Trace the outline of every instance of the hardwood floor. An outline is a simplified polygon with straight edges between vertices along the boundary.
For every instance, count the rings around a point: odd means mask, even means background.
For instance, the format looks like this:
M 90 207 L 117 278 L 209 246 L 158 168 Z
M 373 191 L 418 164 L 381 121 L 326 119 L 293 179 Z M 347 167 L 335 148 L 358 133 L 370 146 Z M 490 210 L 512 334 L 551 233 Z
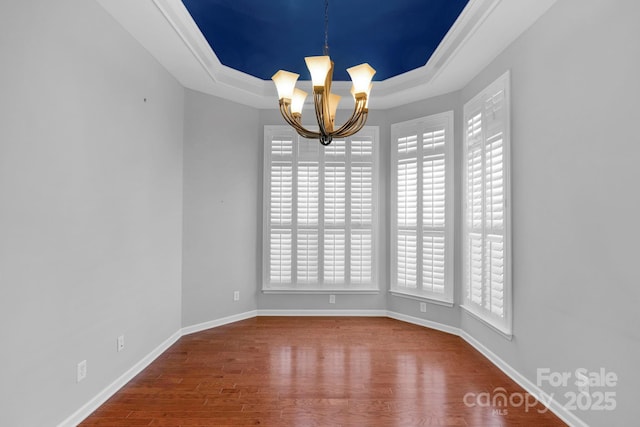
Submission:
M 183 337 L 83 422 L 81 426 L 239 426 L 246 425 L 277 426 L 480 426 L 561 426 L 566 425 L 540 404 L 526 409 L 519 398 L 512 398 L 512 406 L 488 407 L 478 393 L 488 393 L 491 398 L 502 393 L 508 397 L 524 391 L 468 344 L 458 337 L 387 318 L 257 317 Z

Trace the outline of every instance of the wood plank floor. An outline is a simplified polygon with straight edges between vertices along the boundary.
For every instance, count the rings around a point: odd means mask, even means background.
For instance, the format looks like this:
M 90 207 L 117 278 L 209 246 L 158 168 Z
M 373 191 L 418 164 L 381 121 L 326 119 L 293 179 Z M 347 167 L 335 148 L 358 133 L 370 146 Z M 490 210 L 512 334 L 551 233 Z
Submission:
M 257 317 L 183 337 L 83 422 L 81 426 L 239 426 L 246 425 L 277 426 L 480 426 L 564 426 L 560 420 L 540 404 L 527 410 L 516 398 L 512 406 L 475 406 L 477 393 L 513 395 L 524 391 L 468 344 L 458 337 L 387 318 Z

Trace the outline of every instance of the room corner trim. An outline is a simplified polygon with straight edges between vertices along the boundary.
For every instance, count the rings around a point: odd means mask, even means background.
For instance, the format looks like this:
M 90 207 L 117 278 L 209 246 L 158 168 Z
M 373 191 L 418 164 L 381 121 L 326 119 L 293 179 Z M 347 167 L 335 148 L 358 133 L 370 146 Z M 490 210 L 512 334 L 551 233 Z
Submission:
M 459 328 L 454 327 L 444 324 L 421 318 L 419 318 L 399 313 L 398 312 L 388 311 L 387 314 L 388 317 L 397 320 L 425 327 L 447 333 L 458 336 L 460 336 L 461 332 Z
M 182 328 L 181 333 L 182 336 L 191 334 L 195 333 L 216 327 L 222 326 L 231 323 L 256 317 L 258 314 L 258 310 L 253 310 L 246 312 L 237 314 L 198 324 L 185 327 Z

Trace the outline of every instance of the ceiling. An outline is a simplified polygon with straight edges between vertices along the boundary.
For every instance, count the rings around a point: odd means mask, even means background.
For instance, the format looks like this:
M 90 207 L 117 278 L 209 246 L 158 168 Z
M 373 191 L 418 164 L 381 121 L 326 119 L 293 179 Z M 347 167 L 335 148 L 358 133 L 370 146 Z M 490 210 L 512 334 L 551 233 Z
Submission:
M 322 55 L 325 35 L 325 0 L 275 0 L 267 1 L 245 0 L 181 0 L 222 64 L 267 81 L 277 70 L 282 69 L 300 74 L 303 81 L 310 78 L 304 62 L 304 56 Z M 405 0 L 356 0 L 344 1 L 333 0 L 328 4 L 328 42 L 332 59 L 335 63 L 334 81 L 350 81 L 345 68 L 367 62 L 377 71 L 374 81 L 385 80 L 425 65 L 466 5 L 469 0 L 431 0 L 427 1 Z
M 387 109 L 461 89 L 557 1 L 555 0 L 335 0 L 329 6 L 329 37 L 330 53 L 336 65 L 336 80 L 332 86 L 333 91 L 349 100 L 350 81 L 338 72 L 361 62 L 368 62 L 378 70 L 369 105 L 369 109 Z M 257 108 L 277 108 L 277 92 L 269 77 L 280 68 L 301 73 L 300 88 L 310 91 L 311 87 L 303 60 L 304 56 L 321 54 L 324 36 L 324 3 L 320 0 L 183 0 L 95 0 L 106 10 L 185 87 Z M 201 30 L 195 22 L 201 12 L 205 18 Z M 353 109 L 353 103 L 343 102 L 339 108 Z M 194 19 L 185 5 L 194 10 Z

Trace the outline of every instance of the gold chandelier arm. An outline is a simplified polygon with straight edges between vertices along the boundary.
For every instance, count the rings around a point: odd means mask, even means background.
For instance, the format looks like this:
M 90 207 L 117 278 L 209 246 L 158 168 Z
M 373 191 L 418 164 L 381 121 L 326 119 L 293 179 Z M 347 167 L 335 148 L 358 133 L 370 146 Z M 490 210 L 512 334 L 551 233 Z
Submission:
M 366 122 L 368 114 L 368 111 L 365 109 L 358 117 L 356 122 L 352 126 L 347 129 L 341 131 L 342 128 L 335 132 L 334 137 L 339 138 L 347 137 L 353 135 L 359 131 L 363 128 Z
M 326 112 L 329 108 L 325 105 L 327 102 L 327 97 L 325 96 L 323 88 L 318 88 L 314 87 L 314 106 L 316 115 L 316 119 L 318 123 L 319 129 L 319 133 L 322 135 L 329 135 L 329 131 L 326 127 L 325 123 Z
M 290 109 L 290 101 L 285 99 L 281 99 L 279 103 L 280 109 L 281 114 L 287 123 L 294 128 L 299 135 L 305 138 L 310 139 L 317 139 L 321 137 L 321 133 L 310 131 L 303 127 L 301 123 L 301 115 L 297 114 L 291 114 Z
M 337 137 L 344 137 L 352 135 L 361 129 L 365 124 L 369 109 L 365 108 L 366 102 L 366 96 L 357 96 L 353 112 L 350 118 L 339 128 L 334 132 L 332 132 L 332 136 Z

